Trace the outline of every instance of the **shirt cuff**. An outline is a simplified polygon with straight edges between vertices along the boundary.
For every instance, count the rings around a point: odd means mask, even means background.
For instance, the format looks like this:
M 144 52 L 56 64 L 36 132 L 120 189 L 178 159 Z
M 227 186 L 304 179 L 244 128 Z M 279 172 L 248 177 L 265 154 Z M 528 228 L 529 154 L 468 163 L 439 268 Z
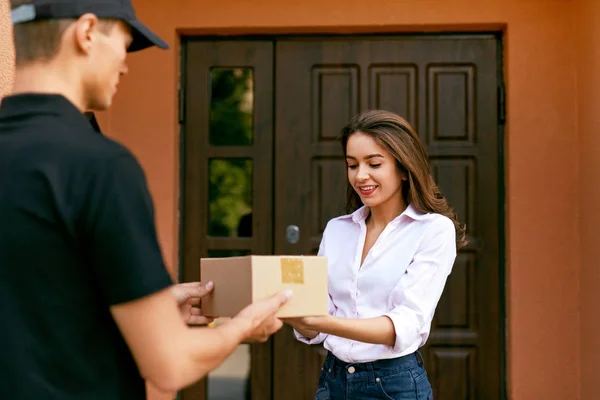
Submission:
M 408 350 L 416 351 L 419 347 L 418 345 L 414 350 L 409 348 L 414 346 L 420 338 L 419 330 L 415 329 L 417 322 L 410 321 L 410 316 L 404 315 L 400 312 L 391 312 L 383 315 L 391 319 L 392 323 L 393 323 L 396 336 L 394 345 L 392 348 L 392 353 L 402 353 Z
M 325 340 L 328 335 L 328 334 L 319 333 L 315 338 L 311 339 L 309 339 L 305 337 L 299 333 L 294 329 L 294 333 L 297 340 L 303 343 L 311 345 L 314 344 L 320 344 Z

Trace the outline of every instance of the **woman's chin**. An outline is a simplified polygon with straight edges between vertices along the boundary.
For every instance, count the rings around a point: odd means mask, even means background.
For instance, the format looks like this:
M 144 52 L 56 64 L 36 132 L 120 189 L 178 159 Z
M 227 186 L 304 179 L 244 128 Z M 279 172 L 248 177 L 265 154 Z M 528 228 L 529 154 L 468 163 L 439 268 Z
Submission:
M 361 202 L 366 206 L 370 208 L 377 207 L 380 203 L 381 202 L 376 199 L 370 198 L 366 197 L 368 198 L 361 198 Z

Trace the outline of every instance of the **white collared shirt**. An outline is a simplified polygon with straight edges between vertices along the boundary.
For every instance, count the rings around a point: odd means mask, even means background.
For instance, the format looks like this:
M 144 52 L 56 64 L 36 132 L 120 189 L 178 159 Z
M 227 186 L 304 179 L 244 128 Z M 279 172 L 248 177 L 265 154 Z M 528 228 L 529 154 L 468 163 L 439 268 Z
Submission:
M 322 333 L 310 341 L 295 332 L 297 339 L 308 344 L 324 343 L 324 347 L 344 362 L 364 362 L 398 357 L 412 353 L 425 344 L 429 334 L 434 312 L 456 257 L 455 227 L 450 219 L 439 214 L 420 214 L 410 204 L 403 213 L 388 224 L 366 256 L 362 266 L 360 265 L 366 236 L 365 220 L 369 213 L 368 208 L 363 207 L 352 214 L 332 219 L 326 226 L 318 254 L 328 257 L 329 313 L 339 318 L 360 319 L 388 316 L 395 326 L 396 341 L 394 346 L 364 343 Z

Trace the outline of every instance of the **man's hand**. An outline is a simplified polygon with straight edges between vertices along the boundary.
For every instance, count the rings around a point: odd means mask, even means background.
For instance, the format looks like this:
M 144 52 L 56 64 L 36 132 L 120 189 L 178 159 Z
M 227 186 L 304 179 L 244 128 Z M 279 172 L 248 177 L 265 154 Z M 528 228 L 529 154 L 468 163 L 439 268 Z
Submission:
M 213 282 L 209 282 L 205 285 L 199 282 L 191 282 L 174 285 L 172 291 L 180 308 L 181 315 L 185 323 L 189 325 L 207 325 L 215 319 L 202 316 L 201 309 L 196 306 L 201 305 L 201 298 L 207 295 L 213 290 L 214 286 Z
M 286 290 L 275 295 L 268 299 L 256 302 L 243 309 L 233 320 L 243 321 L 249 328 L 244 342 L 265 342 L 268 338 L 282 327 L 283 323 L 279 319 L 275 317 L 276 312 L 291 298 L 292 294 L 291 290 Z

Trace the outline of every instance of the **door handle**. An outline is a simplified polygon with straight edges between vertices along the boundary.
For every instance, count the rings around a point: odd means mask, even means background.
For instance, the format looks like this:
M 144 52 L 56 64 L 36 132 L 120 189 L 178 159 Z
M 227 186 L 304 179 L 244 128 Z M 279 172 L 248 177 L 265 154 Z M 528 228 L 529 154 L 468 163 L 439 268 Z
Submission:
M 299 241 L 300 235 L 300 231 L 298 226 L 294 225 L 289 225 L 286 229 L 286 238 L 288 243 L 293 244 L 297 243 Z

